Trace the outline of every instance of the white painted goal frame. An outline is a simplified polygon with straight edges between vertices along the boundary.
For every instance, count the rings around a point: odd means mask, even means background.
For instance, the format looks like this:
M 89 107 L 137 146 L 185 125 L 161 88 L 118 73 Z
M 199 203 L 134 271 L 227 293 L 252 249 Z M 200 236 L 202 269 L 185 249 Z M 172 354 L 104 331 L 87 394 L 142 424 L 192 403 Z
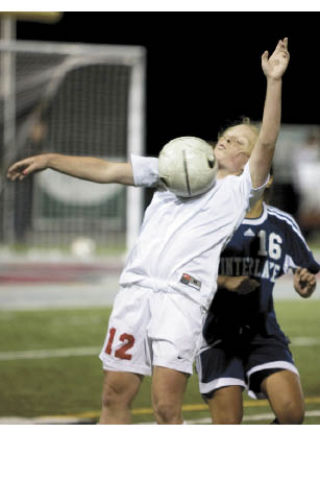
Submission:
M 1 73 L 6 79 L 3 84 L 2 91 L 4 106 L 4 138 L 7 145 L 15 144 L 15 102 L 14 53 L 38 53 L 70 55 L 77 56 L 85 55 L 107 63 L 128 66 L 130 67 L 130 75 L 128 101 L 127 156 L 131 153 L 143 154 L 145 146 L 145 99 L 146 51 L 144 47 L 120 45 L 76 44 L 55 42 L 0 40 L 0 50 L 2 58 Z M 129 250 L 135 241 L 140 227 L 143 209 L 143 192 L 142 188 L 128 187 L 126 213 L 126 246 Z M 10 231 L 14 226 L 6 225 L 7 238 L 10 239 Z M 4 162 L 10 163 L 8 159 Z

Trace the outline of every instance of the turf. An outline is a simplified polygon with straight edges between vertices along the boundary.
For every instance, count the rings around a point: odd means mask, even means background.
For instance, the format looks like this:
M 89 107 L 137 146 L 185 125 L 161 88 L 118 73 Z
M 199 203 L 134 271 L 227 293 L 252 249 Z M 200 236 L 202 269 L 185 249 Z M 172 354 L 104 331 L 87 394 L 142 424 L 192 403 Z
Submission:
M 1 392 L 0 417 L 28 417 L 66 415 L 81 415 L 92 422 L 96 421 L 100 407 L 102 376 L 101 363 L 97 356 L 105 335 L 110 310 L 98 309 L 91 309 L 12 312 L 0 310 L 0 354 L 20 352 L 82 347 L 91 348 L 94 352 L 89 355 L 79 355 L 60 357 L 0 360 L 0 374 Z M 282 328 L 290 338 L 301 337 L 320 341 L 320 325 L 319 321 L 320 301 L 307 300 L 277 301 L 276 308 Z M 320 410 L 320 389 L 318 373 L 320 362 L 320 345 L 304 346 L 292 345 L 292 350 L 301 375 L 304 390 L 307 401 L 306 408 L 313 414 Z M 207 409 L 198 392 L 196 374 L 190 378 L 184 402 L 184 415 L 187 420 L 203 419 L 208 417 Z M 151 411 L 150 379 L 146 378 L 133 406 L 134 422 L 154 422 Z M 245 416 L 272 413 L 263 401 L 257 406 L 253 406 L 245 395 Z M 319 414 L 306 417 L 305 424 L 320 424 Z M 269 420 L 256 421 L 251 418 L 245 423 L 256 424 L 267 424 Z

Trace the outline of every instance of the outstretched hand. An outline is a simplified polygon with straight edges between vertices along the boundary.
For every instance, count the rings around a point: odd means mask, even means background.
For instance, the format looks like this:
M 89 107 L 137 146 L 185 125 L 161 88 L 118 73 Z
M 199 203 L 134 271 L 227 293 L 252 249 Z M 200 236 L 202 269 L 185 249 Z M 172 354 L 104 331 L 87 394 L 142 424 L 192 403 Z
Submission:
M 299 267 L 296 270 L 294 274 L 294 287 L 297 293 L 302 297 L 306 298 L 311 296 L 315 289 L 316 285 L 316 279 L 315 275 L 308 271 L 308 269 Z
M 30 157 L 26 158 L 20 161 L 16 162 L 9 167 L 7 173 L 7 178 L 13 181 L 17 180 L 23 180 L 28 174 L 46 169 L 48 166 L 48 154 L 43 154 Z
M 278 80 L 282 77 L 286 70 L 289 62 L 290 56 L 288 49 L 288 38 L 286 37 L 279 41 L 274 51 L 269 58 L 269 52 L 267 51 L 264 52 L 261 58 L 263 71 L 267 78 Z
M 235 292 L 241 295 L 246 295 L 254 291 L 260 284 L 257 280 L 254 279 L 247 276 L 218 276 L 218 283 L 219 287 L 222 287 L 232 292 Z

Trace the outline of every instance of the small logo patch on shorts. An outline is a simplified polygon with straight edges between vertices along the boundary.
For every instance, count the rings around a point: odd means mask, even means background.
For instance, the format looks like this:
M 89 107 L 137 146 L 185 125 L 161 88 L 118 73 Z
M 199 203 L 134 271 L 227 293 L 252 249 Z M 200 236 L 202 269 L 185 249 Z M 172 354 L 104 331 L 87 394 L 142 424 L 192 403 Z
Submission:
M 183 273 L 181 277 L 180 282 L 194 288 L 198 290 L 200 290 L 201 286 L 201 282 L 190 275 L 186 273 Z

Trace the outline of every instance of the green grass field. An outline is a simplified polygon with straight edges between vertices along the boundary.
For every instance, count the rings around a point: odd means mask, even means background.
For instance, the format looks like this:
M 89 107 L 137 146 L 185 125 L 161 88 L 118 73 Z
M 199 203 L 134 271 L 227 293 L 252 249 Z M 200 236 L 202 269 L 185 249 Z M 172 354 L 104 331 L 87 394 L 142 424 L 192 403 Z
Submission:
M 1 392 L 0 417 L 21 417 L 25 418 L 55 416 L 77 416 L 85 422 L 96 422 L 99 413 L 102 381 L 101 363 L 97 356 L 104 338 L 110 311 L 95 309 L 32 311 L 19 312 L 7 311 L 0 311 L 0 372 Z M 320 389 L 319 376 L 320 354 L 320 301 L 307 300 L 277 301 L 276 310 L 283 329 L 293 341 L 292 350 L 301 375 L 306 401 L 307 415 L 304 424 L 320 424 Z M 208 412 L 198 392 L 196 374 L 190 379 L 184 403 L 184 413 L 185 419 L 196 423 L 208 420 Z M 150 379 L 146 378 L 133 407 L 134 423 L 153 422 L 150 397 Z M 268 424 L 271 411 L 265 401 L 253 401 L 245 396 L 245 413 L 244 424 Z

